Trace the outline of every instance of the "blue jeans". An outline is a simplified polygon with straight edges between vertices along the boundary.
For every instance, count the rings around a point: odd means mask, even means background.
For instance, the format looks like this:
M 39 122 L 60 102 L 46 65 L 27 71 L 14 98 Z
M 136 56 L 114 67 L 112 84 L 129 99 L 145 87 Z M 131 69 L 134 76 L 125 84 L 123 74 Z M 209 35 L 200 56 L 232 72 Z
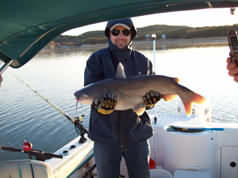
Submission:
M 119 178 L 120 172 L 120 167 L 121 157 L 123 156 L 125 159 L 126 164 L 128 171 L 129 177 L 132 178 L 148 178 L 150 177 L 149 172 L 149 143 L 146 141 L 142 141 L 144 142 L 136 143 L 127 147 L 124 147 L 117 144 L 105 144 L 97 142 L 94 143 L 94 152 L 96 164 L 97 169 L 99 178 Z

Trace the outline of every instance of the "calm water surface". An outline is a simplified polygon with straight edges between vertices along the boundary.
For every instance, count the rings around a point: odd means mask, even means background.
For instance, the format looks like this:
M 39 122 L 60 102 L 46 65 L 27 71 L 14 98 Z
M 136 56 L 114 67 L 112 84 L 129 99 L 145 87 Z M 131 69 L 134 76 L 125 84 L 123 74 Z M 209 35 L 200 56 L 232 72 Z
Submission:
M 69 115 L 74 116 L 81 114 L 86 114 L 84 125 L 88 127 L 88 114 L 89 108 L 86 106 L 78 106 L 78 114 L 76 111 L 76 103 L 73 96 L 74 91 L 75 91 L 83 86 L 83 74 L 87 58 L 92 53 L 79 53 L 81 52 L 68 55 L 62 55 L 38 56 L 21 68 L 19 69 L 10 69 L 5 72 L 3 85 L 0 91 L 0 145 L 12 146 L 20 149 L 24 139 L 31 141 L 35 149 L 41 149 L 45 151 L 54 152 L 69 141 L 77 136 L 73 126 L 67 119 L 51 107 L 43 100 L 23 84 L 22 79 L 35 90 Z M 211 47 L 207 48 L 194 48 L 167 50 L 163 50 L 157 51 L 155 64 L 157 74 L 161 74 L 180 78 L 180 83 L 205 96 L 209 99 L 212 109 L 212 118 L 214 122 L 234 122 L 238 123 L 238 84 L 234 82 L 227 74 L 226 67 L 226 59 L 228 52 L 228 47 Z M 161 101 L 151 113 L 159 112 L 160 113 L 175 112 L 177 100 L 167 103 Z M 0 152 L 0 160 L 26 158 L 27 156 L 20 153 Z M 140 51 L 152 60 L 153 56 L 152 51 Z

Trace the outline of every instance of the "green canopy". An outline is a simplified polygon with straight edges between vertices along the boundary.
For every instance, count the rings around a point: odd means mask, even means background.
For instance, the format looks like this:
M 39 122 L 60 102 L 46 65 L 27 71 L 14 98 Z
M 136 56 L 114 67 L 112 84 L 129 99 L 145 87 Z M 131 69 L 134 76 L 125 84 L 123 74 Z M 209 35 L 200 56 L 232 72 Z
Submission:
M 234 7 L 238 5 L 238 0 L 156 0 L 15 0 L 13 1 L 2 1 L 0 7 L 0 22 L 1 26 L 0 31 L 0 59 L 7 63 L 12 60 L 11 66 L 15 68 L 22 66 L 32 58 L 36 54 L 51 40 L 61 33 L 73 28 L 117 18 L 128 17 L 163 12 L 197 9 L 207 8 L 230 7 Z

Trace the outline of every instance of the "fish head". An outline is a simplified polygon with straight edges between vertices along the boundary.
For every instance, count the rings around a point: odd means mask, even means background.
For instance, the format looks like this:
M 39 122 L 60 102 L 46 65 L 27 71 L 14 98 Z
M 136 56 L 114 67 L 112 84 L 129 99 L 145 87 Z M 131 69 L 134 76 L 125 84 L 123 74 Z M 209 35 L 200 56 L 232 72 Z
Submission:
M 74 95 L 77 101 L 82 104 L 91 104 L 93 99 L 92 98 L 88 93 L 83 90 L 79 90 L 75 92 Z

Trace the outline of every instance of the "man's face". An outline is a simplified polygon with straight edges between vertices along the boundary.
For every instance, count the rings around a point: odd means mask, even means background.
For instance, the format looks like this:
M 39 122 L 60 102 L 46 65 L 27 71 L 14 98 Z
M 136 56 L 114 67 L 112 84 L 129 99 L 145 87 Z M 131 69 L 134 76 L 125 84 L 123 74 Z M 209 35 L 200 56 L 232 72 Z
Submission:
M 110 38 L 113 44 L 117 46 L 117 47 L 122 49 L 123 48 L 127 47 L 129 44 L 131 40 L 131 34 L 130 30 L 128 34 L 128 29 L 124 28 L 126 27 L 120 26 L 116 26 L 115 28 L 110 31 Z

